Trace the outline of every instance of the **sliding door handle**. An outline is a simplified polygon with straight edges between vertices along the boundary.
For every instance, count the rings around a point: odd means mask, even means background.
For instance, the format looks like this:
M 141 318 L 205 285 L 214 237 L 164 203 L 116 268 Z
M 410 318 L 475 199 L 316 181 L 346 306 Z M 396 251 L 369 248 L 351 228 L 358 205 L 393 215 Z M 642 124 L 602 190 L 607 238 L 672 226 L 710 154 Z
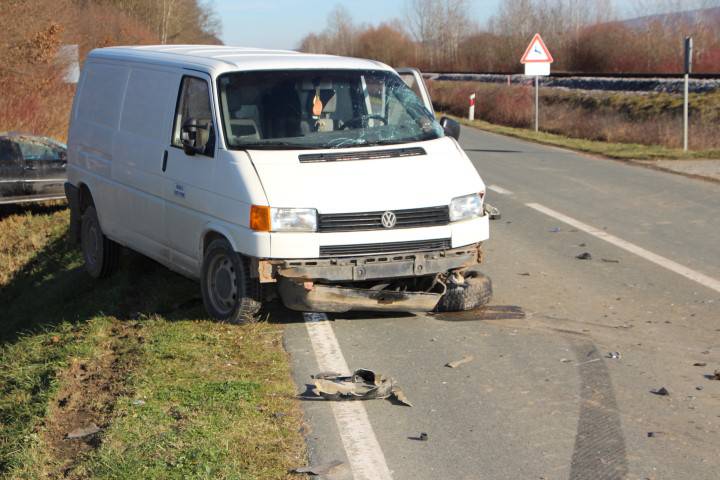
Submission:
M 165 172 L 167 167 L 168 152 L 169 151 L 165 150 L 163 155 L 162 166 L 162 172 Z

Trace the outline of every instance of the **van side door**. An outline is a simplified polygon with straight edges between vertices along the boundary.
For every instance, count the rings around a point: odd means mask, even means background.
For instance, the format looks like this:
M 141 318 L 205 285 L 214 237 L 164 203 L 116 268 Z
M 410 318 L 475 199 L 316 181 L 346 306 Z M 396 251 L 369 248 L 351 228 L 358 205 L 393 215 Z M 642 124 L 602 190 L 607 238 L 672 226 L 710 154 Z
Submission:
M 179 88 L 174 116 L 171 136 L 168 140 L 167 159 L 164 165 L 164 193 L 166 201 L 166 216 L 165 220 L 166 242 L 170 249 L 170 255 L 173 265 L 193 275 L 199 273 L 200 262 L 199 253 L 200 239 L 205 226 L 213 215 L 217 215 L 218 198 L 213 183 L 217 153 L 217 129 L 211 96 L 214 90 L 209 75 L 193 71 L 183 75 Z M 193 142 L 194 150 L 190 151 L 183 148 L 183 139 Z
M 24 196 L 23 179 L 23 166 L 21 153 L 17 143 L 9 139 L 0 139 L 0 204 L 5 203 L 11 203 L 19 197 Z

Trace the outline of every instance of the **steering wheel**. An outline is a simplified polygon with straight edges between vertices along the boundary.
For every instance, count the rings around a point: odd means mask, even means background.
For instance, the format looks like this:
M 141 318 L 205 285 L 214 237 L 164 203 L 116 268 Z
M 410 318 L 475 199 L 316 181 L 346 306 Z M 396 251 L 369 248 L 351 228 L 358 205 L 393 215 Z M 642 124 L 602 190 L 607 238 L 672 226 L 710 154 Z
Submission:
M 367 127 L 369 119 L 382 121 L 385 126 L 388 122 L 387 119 L 380 115 L 374 114 L 367 115 L 363 115 L 354 117 L 346 122 L 340 129 L 343 130 L 353 127 Z

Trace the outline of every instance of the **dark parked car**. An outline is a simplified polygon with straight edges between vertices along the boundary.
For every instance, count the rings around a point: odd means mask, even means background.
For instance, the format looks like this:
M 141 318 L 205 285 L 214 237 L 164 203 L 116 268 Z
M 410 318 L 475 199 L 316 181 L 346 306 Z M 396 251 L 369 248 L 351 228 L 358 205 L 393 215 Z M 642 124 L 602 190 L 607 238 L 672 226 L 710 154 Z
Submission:
M 0 204 L 6 204 L 58 199 L 64 198 L 64 182 L 66 181 L 67 149 L 66 145 L 49 138 L 14 133 L 6 134 L 0 133 Z

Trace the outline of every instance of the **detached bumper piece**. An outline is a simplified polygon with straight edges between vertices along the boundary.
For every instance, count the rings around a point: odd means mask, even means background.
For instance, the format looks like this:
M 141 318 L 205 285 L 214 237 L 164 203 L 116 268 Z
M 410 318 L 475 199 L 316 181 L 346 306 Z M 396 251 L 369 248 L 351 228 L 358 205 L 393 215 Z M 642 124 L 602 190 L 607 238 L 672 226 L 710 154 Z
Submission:
M 298 311 L 309 312 L 324 312 L 341 313 L 351 311 L 419 312 L 428 312 L 434 309 L 441 297 L 440 293 L 406 292 L 365 289 L 316 284 L 312 282 L 300 282 L 281 278 L 278 285 L 280 297 L 287 308 Z

